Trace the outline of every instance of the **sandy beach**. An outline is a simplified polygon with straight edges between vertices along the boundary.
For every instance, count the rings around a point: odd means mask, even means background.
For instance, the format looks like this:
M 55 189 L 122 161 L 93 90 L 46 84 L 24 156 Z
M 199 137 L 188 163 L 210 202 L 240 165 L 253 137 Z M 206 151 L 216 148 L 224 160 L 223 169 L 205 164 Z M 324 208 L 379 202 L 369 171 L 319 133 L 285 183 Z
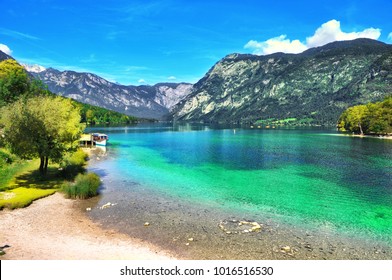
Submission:
M 76 208 L 77 201 L 64 198 L 62 194 L 56 193 L 49 197 L 38 200 L 28 207 L 11 211 L 7 210 L 0 211 L 0 246 L 9 245 L 10 248 L 5 249 L 6 254 L 0 257 L 3 260 L 98 260 L 102 259 L 109 260 L 119 260 L 123 259 L 132 260 L 160 260 L 175 259 L 172 255 L 161 250 L 148 243 L 111 230 L 106 230 L 94 223 Z

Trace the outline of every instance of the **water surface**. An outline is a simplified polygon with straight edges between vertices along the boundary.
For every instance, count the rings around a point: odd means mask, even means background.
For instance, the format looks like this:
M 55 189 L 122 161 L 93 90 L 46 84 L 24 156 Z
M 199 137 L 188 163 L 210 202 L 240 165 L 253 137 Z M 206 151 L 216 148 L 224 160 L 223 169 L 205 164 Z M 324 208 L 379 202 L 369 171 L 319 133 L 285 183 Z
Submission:
M 380 139 L 345 137 L 332 130 L 290 129 L 255 129 L 239 128 L 215 129 L 205 126 L 190 126 L 152 125 L 148 126 L 100 128 L 98 132 L 109 133 L 110 143 L 105 154 L 91 163 L 90 169 L 100 174 L 104 183 L 99 205 L 109 201 L 116 203 L 108 216 L 97 210 L 91 214 L 97 219 L 133 232 L 146 230 L 137 228 L 145 219 L 159 220 L 160 236 L 168 236 L 177 230 L 174 220 L 188 212 L 189 220 L 184 216 L 177 224 L 186 221 L 187 227 L 192 227 L 192 219 L 199 224 L 194 230 L 200 230 L 200 219 L 213 226 L 226 218 L 256 220 L 262 222 L 270 221 L 275 225 L 283 224 L 306 230 L 316 230 L 336 236 L 363 238 L 371 241 L 392 243 L 392 141 Z M 171 218 L 172 226 L 166 225 Z

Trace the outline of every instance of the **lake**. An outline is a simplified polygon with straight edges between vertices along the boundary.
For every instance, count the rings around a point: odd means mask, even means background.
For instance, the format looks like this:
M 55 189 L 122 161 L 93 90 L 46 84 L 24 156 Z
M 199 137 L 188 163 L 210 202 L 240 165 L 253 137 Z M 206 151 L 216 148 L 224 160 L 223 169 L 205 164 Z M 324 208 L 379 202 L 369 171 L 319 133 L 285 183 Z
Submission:
M 132 236 L 150 241 L 174 252 L 185 258 L 219 259 L 288 258 L 312 259 L 391 258 L 392 230 L 392 141 L 380 139 L 351 137 L 332 130 L 312 129 L 289 129 L 225 128 L 196 125 L 175 125 L 157 124 L 125 127 L 89 128 L 89 130 L 108 134 L 110 139 L 105 152 L 96 151 L 89 165 L 89 170 L 99 174 L 103 182 L 101 195 L 85 204 L 93 208 L 89 215 L 104 226 L 115 228 Z M 261 225 L 262 230 L 253 233 L 250 226 L 241 222 L 256 222 Z M 113 205 L 106 209 L 98 208 L 108 202 Z M 281 250 L 285 246 L 289 246 L 291 250 Z

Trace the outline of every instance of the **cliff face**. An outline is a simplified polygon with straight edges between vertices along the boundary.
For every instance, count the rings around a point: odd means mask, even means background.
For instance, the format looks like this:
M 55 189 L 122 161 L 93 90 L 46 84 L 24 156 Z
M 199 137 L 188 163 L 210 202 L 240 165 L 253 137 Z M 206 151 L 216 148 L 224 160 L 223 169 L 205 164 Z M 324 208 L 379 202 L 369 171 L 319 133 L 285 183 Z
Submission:
M 298 55 L 278 53 L 266 56 L 245 55 L 233 54 L 227 56 L 216 64 L 198 83 L 194 85 L 193 92 L 177 104 L 170 117 L 175 120 L 186 121 L 225 122 L 252 122 L 257 120 L 273 118 L 277 120 L 292 118 L 314 124 L 336 123 L 339 116 L 347 107 L 357 104 L 380 100 L 385 96 L 392 93 L 392 46 L 380 42 L 367 39 L 356 39 L 358 40 L 331 43 L 322 47 L 310 49 Z

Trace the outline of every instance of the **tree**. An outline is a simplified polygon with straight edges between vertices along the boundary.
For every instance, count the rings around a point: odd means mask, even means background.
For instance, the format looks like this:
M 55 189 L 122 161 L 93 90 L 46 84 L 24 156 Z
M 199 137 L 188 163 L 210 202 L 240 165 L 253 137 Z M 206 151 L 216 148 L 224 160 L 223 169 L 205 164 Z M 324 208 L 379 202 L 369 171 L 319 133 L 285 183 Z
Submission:
M 78 141 L 82 132 L 84 127 L 80 122 L 80 115 L 78 107 L 70 100 L 61 97 L 45 96 L 38 96 L 23 100 L 19 100 L 3 108 L 1 114 L 1 122 L 4 127 L 5 140 L 9 146 L 12 152 L 23 158 L 40 158 L 40 163 L 39 170 L 44 176 L 46 173 L 49 159 L 54 162 L 60 162 L 66 152 L 74 151 L 78 146 Z
M 92 125 L 94 117 L 94 113 L 93 110 L 89 109 L 86 111 L 86 123 L 90 122 Z
M 359 133 L 362 135 L 364 134 L 363 123 L 364 117 L 367 113 L 368 112 L 367 107 L 366 105 L 358 105 L 349 108 L 344 112 L 343 113 L 339 119 L 338 126 L 341 131 L 350 131 L 355 133 Z
M 15 60 L 10 59 L 0 62 L 0 107 L 4 106 L 17 100 L 20 96 L 28 94 L 30 85 L 30 80 L 26 72 L 22 66 L 18 64 Z
M 32 79 L 27 73 L 23 67 L 14 60 L 10 59 L 0 62 L 0 108 L 14 102 L 22 97 L 27 98 L 32 96 L 43 95 L 49 95 L 51 94 L 47 89 L 43 82 L 38 80 Z
M 385 134 L 392 133 L 392 97 L 389 97 L 382 102 L 375 103 L 375 104 L 371 103 L 367 105 L 368 110 L 368 114 L 365 116 L 364 121 L 365 122 L 369 132 L 377 134 Z

